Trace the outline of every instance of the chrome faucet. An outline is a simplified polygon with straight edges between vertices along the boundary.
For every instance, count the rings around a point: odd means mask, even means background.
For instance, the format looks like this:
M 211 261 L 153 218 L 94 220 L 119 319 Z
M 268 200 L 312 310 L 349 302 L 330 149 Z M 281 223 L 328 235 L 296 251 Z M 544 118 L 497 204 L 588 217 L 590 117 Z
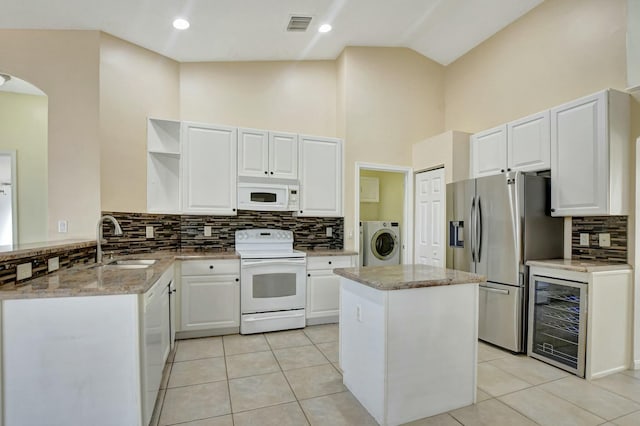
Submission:
M 110 220 L 113 224 L 115 228 L 114 235 L 118 236 L 123 234 L 121 227 L 116 218 L 110 215 L 103 215 L 98 221 L 96 230 L 97 236 L 97 244 L 96 259 L 96 263 L 101 264 L 102 262 L 103 254 L 101 244 L 102 244 L 103 234 L 102 222 L 106 219 Z

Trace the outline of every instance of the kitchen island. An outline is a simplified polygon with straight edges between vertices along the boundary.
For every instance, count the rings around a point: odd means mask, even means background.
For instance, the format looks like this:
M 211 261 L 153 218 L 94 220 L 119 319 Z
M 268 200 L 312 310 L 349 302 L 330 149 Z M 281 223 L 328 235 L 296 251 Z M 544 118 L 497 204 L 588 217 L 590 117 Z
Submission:
M 478 283 L 483 282 L 484 277 L 469 273 L 422 265 L 393 265 L 389 266 L 334 269 L 334 273 L 341 276 L 340 303 L 340 333 L 339 352 L 344 384 L 381 425 L 395 425 L 434 415 L 474 403 L 476 398 L 478 311 Z

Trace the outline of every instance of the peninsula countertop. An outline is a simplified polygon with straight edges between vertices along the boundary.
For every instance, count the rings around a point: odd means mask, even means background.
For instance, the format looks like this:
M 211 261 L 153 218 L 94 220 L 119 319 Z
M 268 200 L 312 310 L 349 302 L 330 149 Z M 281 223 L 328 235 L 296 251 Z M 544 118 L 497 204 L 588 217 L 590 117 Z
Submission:
M 487 280 L 484 276 L 466 272 L 419 264 L 409 264 L 407 265 L 394 265 L 367 267 L 337 268 L 333 272 L 338 275 L 360 283 L 378 290 L 394 290 L 473 283 L 480 283 Z
M 17 299 L 113 295 L 122 294 L 142 294 L 148 290 L 176 260 L 239 259 L 239 255 L 235 251 L 223 250 L 212 250 L 208 251 L 164 251 L 118 256 L 117 259 L 154 259 L 158 262 L 146 268 L 138 269 L 120 269 L 108 266 L 102 266 L 92 263 L 75 266 L 27 281 L 23 284 L 8 284 L 0 286 L 0 299 Z
M 121 269 L 89 263 L 75 266 L 29 280 L 21 284 L 7 284 L 0 286 L 0 299 L 17 299 L 63 297 L 112 295 L 121 294 L 141 294 L 147 291 L 175 261 L 202 260 L 241 259 L 239 254 L 233 250 L 217 249 L 209 250 L 185 250 L 163 251 L 117 256 L 116 259 L 154 259 L 158 261 L 147 268 L 137 269 Z M 334 250 L 326 249 L 307 250 L 305 251 L 309 257 L 318 256 L 335 256 L 356 254 L 355 252 L 339 249 Z

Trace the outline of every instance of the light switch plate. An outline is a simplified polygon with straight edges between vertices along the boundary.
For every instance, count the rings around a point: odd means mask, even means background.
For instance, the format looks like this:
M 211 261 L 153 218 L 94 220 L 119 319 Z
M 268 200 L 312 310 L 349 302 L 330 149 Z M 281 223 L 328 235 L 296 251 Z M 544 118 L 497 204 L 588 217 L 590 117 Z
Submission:
M 146 238 L 154 238 L 154 227 L 152 226 L 146 226 Z
M 48 259 L 48 272 L 52 272 L 59 269 L 59 257 L 55 257 Z
M 210 226 L 204 226 L 204 236 L 207 237 L 211 237 L 212 235 L 212 227 Z
M 326 235 L 327 237 L 331 237 L 333 233 L 332 231 L 332 227 L 326 227 Z
M 611 246 L 610 235 L 609 233 L 600 233 L 599 236 L 599 246 L 602 247 L 609 247 Z
M 26 279 L 31 277 L 32 275 L 32 267 L 31 262 L 26 262 L 28 263 L 19 264 L 17 267 L 16 276 L 16 280 L 18 281 Z
M 580 233 L 580 245 L 583 246 L 589 246 L 589 234 L 587 233 Z
M 67 233 L 68 231 L 68 222 L 65 220 L 59 220 L 58 223 L 58 233 Z

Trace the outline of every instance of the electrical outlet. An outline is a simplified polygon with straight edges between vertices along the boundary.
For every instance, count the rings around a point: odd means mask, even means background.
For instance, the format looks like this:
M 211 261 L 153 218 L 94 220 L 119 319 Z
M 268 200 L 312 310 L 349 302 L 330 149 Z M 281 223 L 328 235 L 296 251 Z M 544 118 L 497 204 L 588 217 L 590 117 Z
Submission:
M 326 227 L 326 235 L 327 237 L 331 237 L 333 233 L 332 227 Z
M 154 227 L 152 226 L 146 226 L 146 238 L 154 238 Z
M 48 259 L 48 272 L 52 272 L 59 269 L 59 257 L 55 257 Z
M 351 230 L 348 230 L 348 239 L 353 239 L 354 235 L 353 230 L 349 229 Z
M 204 226 L 204 236 L 207 237 L 211 237 L 212 235 L 212 227 L 210 226 Z
M 589 246 L 589 234 L 587 233 L 580 233 L 580 245 L 583 246 Z
M 31 277 L 32 275 L 32 266 L 30 262 L 26 262 L 28 263 L 19 264 L 17 267 L 16 276 L 16 280 L 18 281 L 26 279 Z
M 68 231 L 68 222 L 65 220 L 59 220 L 58 223 L 58 233 L 67 233 Z
M 610 235 L 609 233 L 601 233 L 597 236 L 599 236 L 599 246 L 602 247 L 609 247 L 611 246 Z

